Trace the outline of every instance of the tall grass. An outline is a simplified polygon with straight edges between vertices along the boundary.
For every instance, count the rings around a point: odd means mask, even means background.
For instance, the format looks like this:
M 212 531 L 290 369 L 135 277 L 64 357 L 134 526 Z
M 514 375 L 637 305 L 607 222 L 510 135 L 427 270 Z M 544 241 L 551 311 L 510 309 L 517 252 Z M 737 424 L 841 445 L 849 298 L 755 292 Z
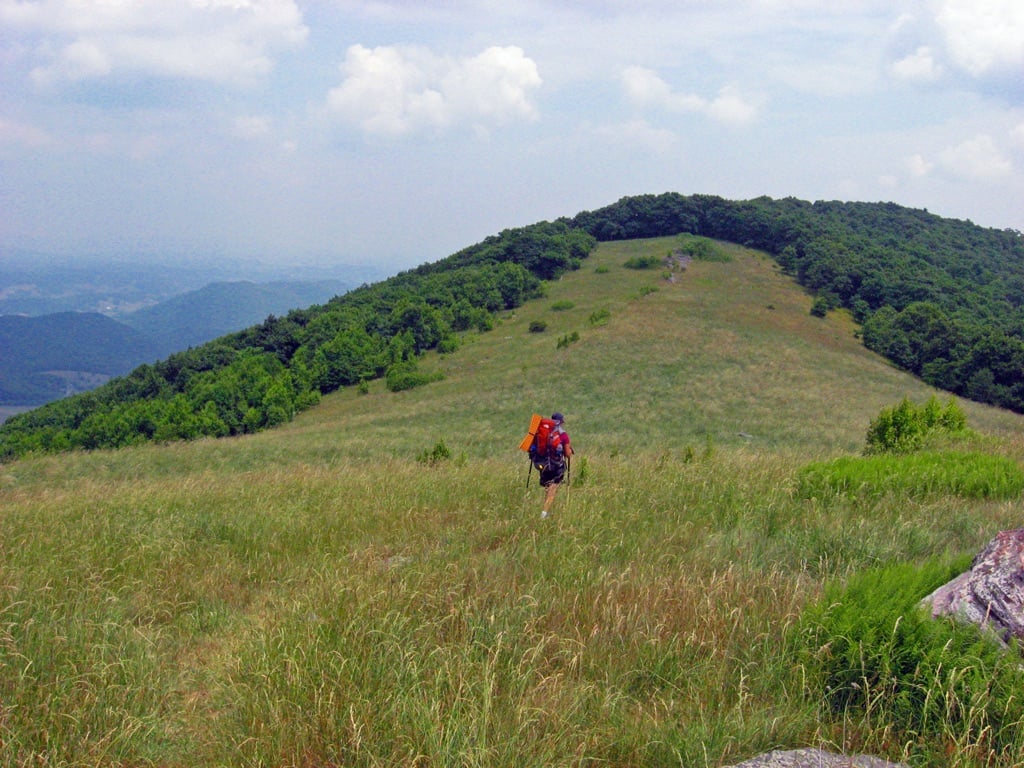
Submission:
M 927 391 L 858 348 L 843 317 L 810 318 L 808 301 L 765 262 L 737 248 L 730 263 L 696 262 L 671 286 L 621 263 L 665 242 L 601 247 L 595 267 L 566 277 L 535 307 L 563 307 L 545 314 L 549 331 L 528 333 L 535 306 L 424 368 L 443 370 L 446 379 L 408 392 L 342 392 L 280 430 L 238 439 L 23 460 L 0 468 L 0 764 L 15 766 L 506 766 L 725 766 L 772 748 L 814 745 L 873 752 L 923 765 L 948 764 L 889 710 L 833 712 L 824 707 L 816 669 L 794 644 L 805 611 L 822 597 L 825 580 L 842 584 L 866 569 L 973 554 L 999 529 L 1019 525 L 1018 498 L 968 498 L 941 487 L 927 494 L 800 494 L 801 468 L 858 450 L 870 417 L 906 392 Z M 540 490 L 517 446 L 533 410 L 565 410 L 577 453 L 572 484 L 560 490 L 551 519 L 540 520 Z M 982 447 L 1013 462 L 1024 456 L 1019 418 L 964 404 Z M 1017 757 L 964 750 L 958 766 L 1017 766 Z M 581 341 L 557 351 L 555 339 L 576 330 Z M 609 321 L 595 328 L 587 318 L 604 307 Z
M 255 473 L 192 475 L 139 488 L 137 479 L 84 480 L 59 492 L 27 483 L 4 509 L 4 702 L 0 762 L 13 765 L 309 765 L 508 764 L 723 765 L 772 746 L 814 743 L 833 738 L 805 690 L 805 671 L 781 650 L 807 601 L 819 595 L 821 576 L 845 576 L 876 563 L 894 563 L 980 546 L 985 532 L 1013 514 L 993 501 L 951 511 L 945 499 L 867 510 L 851 504 L 818 508 L 793 493 L 797 468 L 792 458 L 721 449 L 681 460 L 669 456 L 591 457 L 585 483 L 562 489 L 553 519 L 538 519 L 539 488 L 525 488 L 526 469 L 493 459 L 426 466 L 414 459 L 341 466 L 296 465 Z M 940 513 L 961 522 L 936 526 Z
M 799 494 L 806 498 L 834 495 L 845 495 L 866 498 L 888 494 L 916 496 L 958 496 L 973 499 L 1018 499 L 1024 489 L 1024 471 L 1018 463 L 1006 457 L 977 452 L 952 451 L 928 452 L 905 455 L 886 454 L 867 457 L 841 457 L 828 462 L 815 462 L 801 469 L 799 480 Z

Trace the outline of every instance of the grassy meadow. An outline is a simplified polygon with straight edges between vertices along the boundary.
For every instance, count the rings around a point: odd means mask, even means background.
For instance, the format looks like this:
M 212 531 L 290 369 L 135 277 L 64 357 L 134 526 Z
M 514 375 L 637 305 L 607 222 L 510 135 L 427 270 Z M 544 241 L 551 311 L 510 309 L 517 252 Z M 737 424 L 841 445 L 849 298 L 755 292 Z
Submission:
M 886 706 L 841 710 L 826 705 L 813 668 L 798 650 L 801 616 L 826 588 L 872 568 L 963 561 L 1003 529 L 1020 527 L 1021 503 L 1015 496 L 961 495 L 956 485 L 886 486 L 878 493 L 799 492 L 805 467 L 860 454 L 870 420 L 905 396 L 923 402 L 935 392 L 861 347 L 848 316 L 810 317 L 808 298 L 763 255 L 728 245 L 729 261 L 693 262 L 683 271 L 625 269 L 627 259 L 668 253 L 674 239 L 602 244 L 591 259 L 485 334 L 469 336 L 457 352 L 423 361 L 446 378 L 419 389 L 390 394 L 380 382 L 335 394 L 282 428 L 249 437 L 20 460 L 0 469 L 0 765 L 45 767 L 608 766 L 729 766 L 773 748 L 816 746 L 849 753 L 867 752 L 916 766 L 1024 766 L 1024 725 L 1009 727 L 1011 749 L 1000 749 L 964 715 L 930 729 L 899 721 Z M 541 492 L 518 446 L 532 412 L 563 411 L 578 454 L 550 519 L 539 519 Z M 1023 417 L 960 401 L 974 435 L 957 449 L 1024 462 Z M 435 462 L 419 460 L 442 441 L 452 457 Z

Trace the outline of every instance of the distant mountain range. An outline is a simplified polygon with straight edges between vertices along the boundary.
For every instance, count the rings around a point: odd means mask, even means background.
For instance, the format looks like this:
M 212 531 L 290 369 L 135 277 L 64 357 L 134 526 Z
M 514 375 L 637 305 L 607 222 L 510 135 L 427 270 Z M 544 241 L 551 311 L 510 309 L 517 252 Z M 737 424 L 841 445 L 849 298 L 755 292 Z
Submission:
M 284 315 L 290 310 L 323 303 L 348 289 L 342 282 L 334 280 L 311 282 L 285 282 L 257 283 L 246 281 L 213 283 L 195 291 L 188 292 L 123 316 L 121 321 L 155 342 L 160 358 L 200 344 L 226 334 L 241 330 L 261 322 L 271 315 Z
M 157 345 L 141 333 L 122 323 L 95 312 L 63 312 L 38 317 L 0 316 L 0 405 L 37 405 L 98 386 L 113 376 L 126 373 L 141 363 L 154 361 L 158 358 Z
M 156 304 L 112 317 L 93 311 L 66 311 L 32 317 L 21 315 L 0 315 L 0 406 L 35 406 L 95 387 L 116 376 L 123 375 L 143 363 L 151 363 L 177 352 L 259 323 L 271 315 L 283 315 L 292 309 L 309 307 L 346 292 L 349 287 L 339 280 L 258 282 L 219 282 L 174 296 Z

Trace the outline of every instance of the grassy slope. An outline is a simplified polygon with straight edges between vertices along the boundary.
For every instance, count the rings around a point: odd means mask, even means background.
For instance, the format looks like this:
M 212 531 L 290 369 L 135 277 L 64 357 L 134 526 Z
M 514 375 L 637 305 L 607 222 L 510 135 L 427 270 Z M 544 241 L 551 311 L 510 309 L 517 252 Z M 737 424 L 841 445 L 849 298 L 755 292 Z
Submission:
M 244 439 L 46 458 L 0 466 L 0 765 L 136 765 L 726 765 L 771 747 L 816 744 L 914 758 L 919 765 L 949 765 L 941 747 L 892 737 L 885 724 L 823 720 L 799 666 L 784 653 L 784 632 L 824 577 L 883 563 L 974 551 L 998 529 L 1017 525 L 1017 504 L 947 498 L 809 502 L 790 495 L 794 472 L 809 460 L 859 451 L 870 418 L 905 395 L 922 402 L 932 392 L 861 348 L 846 317 L 810 318 L 810 301 L 765 259 L 738 248 L 731 263 L 694 263 L 671 285 L 659 272 L 621 269 L 629 255 L 667 252 L 672 240 L 603 245 L 583 269 L 550 286 L 550 292 L 450 356 L 428 360 L 448 378 L 412 392 L 338 393 L 282 429 Z M 516 446 L 532 410 L 565 410 L 580 454 L 553 520 L 537 520 L 539 492 L 523 488 L 527 470 Z M 1020 417 L 965 403 L 971 425 L 987 434 L 986 448 L 1024 459 Z M 443 438 L 457 458 L 431 468 L 414 459 Z M 574 330 L 581 340 L 556 350 L 556 338 Z M 605 308 L 610 320 L 594 328 L 587 318 Z M 546 333 L 527 333 L 533 319 L 547 320 Z M 576 305 L 568 312 L 549 309 L 562 299 Z
M 301 417 L 291 429 L 346 450 L 333 425 L 340 421 L 371 431 L 383 452 L 407 456 L 453 435 L 473 455 L 504 455 L 519 439 L 532 409 L 565 411 L 576 443 L 588 453 L 607 453 L 614 450 L 675 451 L 712 441 L 721 446 L 747 445 L 756 449 L 789 448 L 808 454 L 859 451 L 870 419 L 905 395 L 921 402 L 936 392 L 863 348 L 847 315 L 835 312 L 823 320 L 809 316 L 811 299 L 780 274 L 772 261 L 746 249 L 730 246 L 731 263 L 695 262 L 671 285 L 664 280 L 664 270 L 636 271 L 620 267 L 631 256 L 668 253 L 674 238 L 602 244 L 581 270 L 550 285 L 548 298 L 530 304 L 456 355 L 433 363 L 449 378 L 428 388 L 395 396 L 378 387 L 369 399 L 349 392 L 328 400 L 320 410 Z M 1021 419 L 967 403 L 971 424 L 1003 434 L 1014 434 Z M 557 338 L 577 330 L 581 341 L 558 350 Z M 610 311 L 608 324 L 593 328 L 588 318 L 600 310 Z M 531 320 L 547 321 L 545 333 L 528 334 Z M 551 311 L 556 301 L 573 301 L 572 311 Z

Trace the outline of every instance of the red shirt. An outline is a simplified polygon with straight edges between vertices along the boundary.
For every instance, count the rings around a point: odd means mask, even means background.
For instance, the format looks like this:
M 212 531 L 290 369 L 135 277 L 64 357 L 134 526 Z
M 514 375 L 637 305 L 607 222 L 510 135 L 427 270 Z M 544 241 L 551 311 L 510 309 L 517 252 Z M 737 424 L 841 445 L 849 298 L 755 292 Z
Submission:
M 558 440 L 564 455 L 571 455 L 570 438 L 567 432 L 563 431 L 560 426 L 556 432 L 556 439 Z

